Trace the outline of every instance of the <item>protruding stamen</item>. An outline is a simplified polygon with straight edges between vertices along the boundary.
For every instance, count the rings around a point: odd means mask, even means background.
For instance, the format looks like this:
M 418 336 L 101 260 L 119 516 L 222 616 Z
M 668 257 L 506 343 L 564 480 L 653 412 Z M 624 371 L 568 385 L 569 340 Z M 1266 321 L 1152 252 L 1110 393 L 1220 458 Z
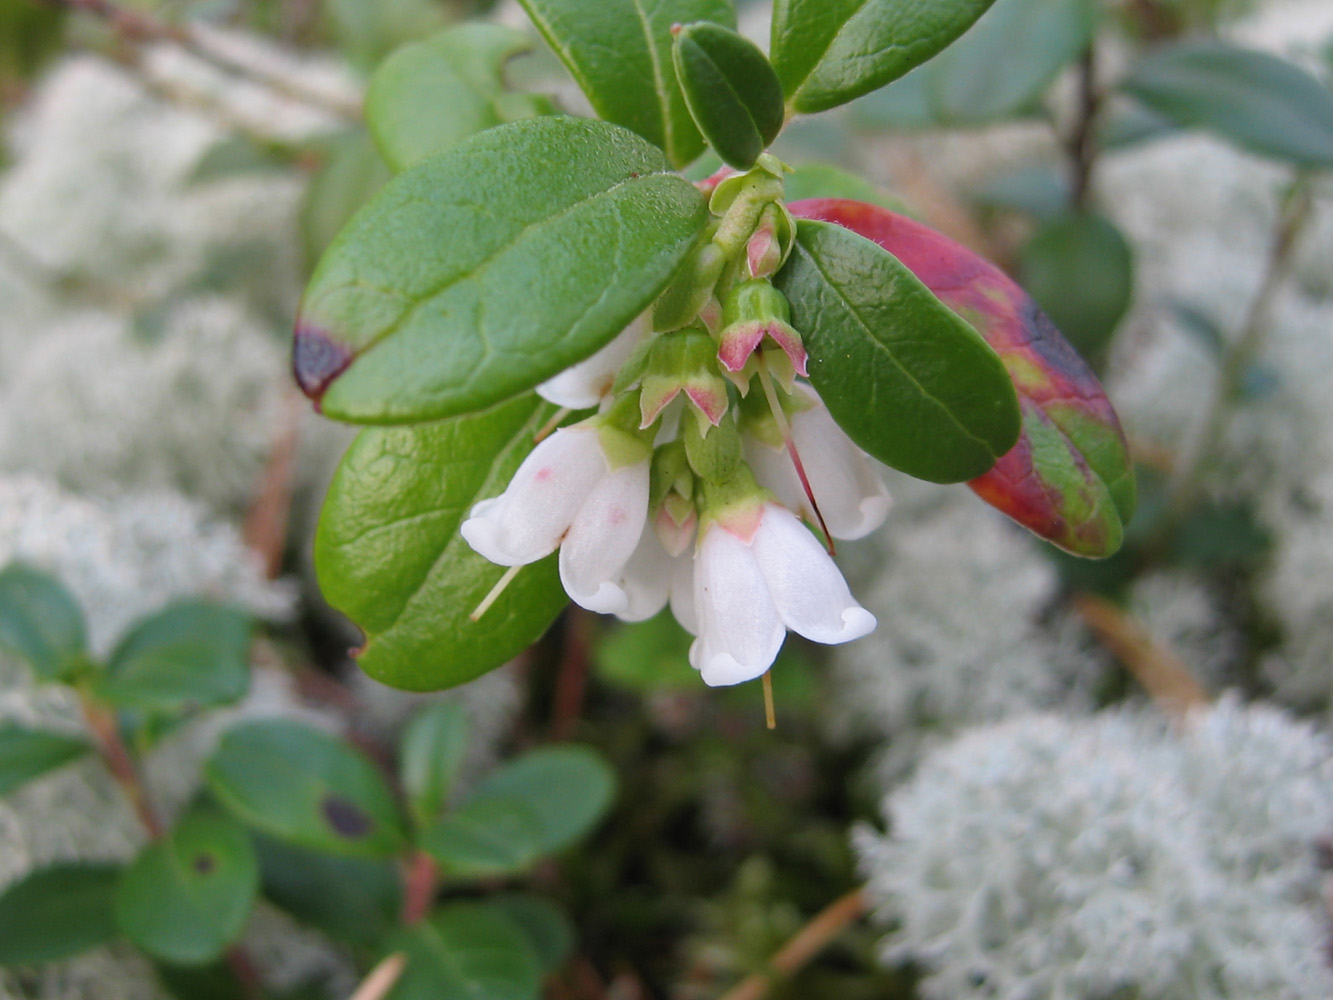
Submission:
M 473 612 L 469 615 L 469 619 L 474 622 L 478 621 L 495 602 L 514 579 L 523 565 L 516 565 L 508 568 L 498 581 Z
M 568 407 L 560 407 L 534 436 L 534 443 L 539 443 L 556 430 L 561 422 L 572 412 Z
M 799 480 L 823 533 L 826 547 L 830 555 L 836 555 L 833 537 L 829 531 L 814 495 L 796 447 L 789 423 L 777 397 L 768 368 L 760 353 L 757 372 L 767 400 Z
M 771 669 L 762 675 L 762 683 L 765 705 L 766 727 L 770 730 L 775 730 L 777 725 L 771 675 Z

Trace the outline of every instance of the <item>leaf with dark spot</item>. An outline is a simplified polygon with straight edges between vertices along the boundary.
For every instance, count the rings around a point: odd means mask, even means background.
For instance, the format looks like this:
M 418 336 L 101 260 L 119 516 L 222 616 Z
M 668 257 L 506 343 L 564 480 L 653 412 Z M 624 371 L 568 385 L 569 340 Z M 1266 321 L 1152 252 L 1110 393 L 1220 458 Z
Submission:
M 329 825 L 339 836 L 350 839 L 361 839 L 370 835 L 374 827 L 373 822 L 369 816 L 350 801 L 334 793 L 325 797 L 322 803 L 322 811 Z

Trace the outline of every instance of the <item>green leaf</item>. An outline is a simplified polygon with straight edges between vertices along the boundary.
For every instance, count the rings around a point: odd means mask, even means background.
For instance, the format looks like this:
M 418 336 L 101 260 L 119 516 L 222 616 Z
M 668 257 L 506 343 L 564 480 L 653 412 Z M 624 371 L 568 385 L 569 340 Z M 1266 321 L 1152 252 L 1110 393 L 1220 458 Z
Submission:
M 974 202 L 986 208 L 1024 212 L 1040 220 L 1046 220 L 1065 213 L 1070 203 L 1070 186 L 1066 176 L 1049 165 L 1035 165 L 1020 168 L 989 179 L 978 189 L 972 192 L 971 197 Z
M 899 0 L 775 0 L 770 45 L 771 58 L 792 109 L 801 113 L 827 110 L 883 86 L 940 52 L 976 21 L 993 0 L 933 0 L 929 3 L 904 3 Z
M 663 150 L 674 167 L 683 168 L 702 152 L 705 144 L 691 118 L 673 70 L 671 29 L 673 25 L 705 20 L 733 29 L 737 25 L 731 0 L 582 0 L 519 0 L 548 43 L 565 64 L 601 118 L 634 131 Z
M 6 795 L 28 782 L 81 757 L 90 751 L 91 747 L 86 740 L 46 731 L 34 730 L 11 724 L 0 726 L 0 796 Z
M 0 572 L 0 646 L 23 658 L 42 679 L 61 680 L 85 661 L 86 635 L 83 614 L 73 596 L 52 576 L 20 563 L 13 563 Z
M 904 210 L 901 203 L 874 184 L 850 172 L 829 164 L 813 163 L 799 166 L 785 178 L 784 187 L 785 199 L 789 202 L 812 198 L 847 198 L 878 205 L 897 211 Z
M 11 87 L 29 80 L 50 60 L 60 52 L 68 12 L 67 8 L 35 5 L 24 0 L 0 0 L 0 84 Z
M 376 0 L 372 3 L 365 0 L 330 0 L 319 8 L 327 17 L 340 50 L 359 70 L 368 71 L 377 65 L 385 55 L 400 45 L 423 37 L 444 27 L 447 22 L 447 13 L 441 5 L 430 0 Z
M 251 995 L 224 960 L 206 966 L 180 966 L 159 962 L 155 966 L 159 981 L 169 994 L 179 1000 L 251 1000 Z
M 526 869 L 543 854 L 544 836 L 539 815 L 526 801 L 516 798 L 491 797 L 470 800 L 421 834 L 419 845 L 439 862 L 446 877 L 479 878 L 514 874 Z
M 642 622 L 617 624 L 608 634 L 604 634 L 593 648 L 593 661 L 600 677 L 612 683 L 638 692 L 698 691 L 700 674 L 689 665 L 688 652 L 692 637 L 678 624 L 670 610 L 665 610 L 652 618 Z
M 138 623 L 121 641 L 109 660 L 106 674 L 99 677 L 94 690 L 99 698 L 115 706 L 167 713 L 185 707 L 213 706 L 237 701 L 247 692 L 250 680 L 249 653 L 253 624 L 248 615 L 234 608 L 202 602 L 183 602 L 171 606 Z
M 507 60 L 532 48 L 526 34 L 494 23 L 470 22 L 400 48 L 381 64 L 371 79 L 366 98 L 365 112 L 368 127 L 383 157 L 398 172 L 491 126 L 556 111 L 549 99 L 541 95 L 508 93 L 502 73 Z
M 781 84 L 764 54 L 748 40 L 728 28 L 706 22 L 687 25 L 677 33 L 672 51 L 673 63 L 686 103 L 697 127 L 722 160 L 739 170 L 748 170 L 782 130 L 785 114 Z
M 301 207 L 300 225 L 305 258 L 309 267 L 313 267 L 351 217 L 382 188 L 392 175 L 365 129 L 358 129 L 333 137 L 324 144 L 322 163 L 310 179 Z
M 548 899 L 530 894 L 514 892 L 487 896 L 486 902 L 492 908 L 500 911 L 523 931 L 537 956 L 544 972 L 550 973 L 558 969 L 573 951 L 576 940 L 575 929 L 567 913 Z
M 1333 167 L 1333 93 L 1305 71 L 1275 56 L 1214 42 L 1192 42 L 1172 46 L 1134 65 L 1120 86 L 1151 110 L 1181 125 L 1206 128 L 1252 151 L 1306 167 Z
M 325 732 L 281 719 L 246 722 L 227 731 L 204 770 L 209 787 L 222 803 L 252 827 L 296 844 L 340 854 L 367 857 L 388 857 L 398 852 L 405 844 L 404 830 L 392 795 L 376 766 L 361 753 Z
M 476 415 L 410 428 L 363 429 L 344 457 L 329 488 L 315 541 L 315 568 L 326 599 L 364 629 L 367 638 L 357 658 L 363 670 L 384 683 L 413 690 L 439 689 L 468 681 L 506 662 L 539 638 L 566 603 L 553 555 L 523 569 L 490 609 L 475 623 L 468 618 L 505 571 L 471 550 L 458 531 L 475 502 L 501 494 L 555 408 L 530 394 Z
M 809 377 L 832 415 L 853 440 L 874 457 L 913 476 L 935 482 L 956 482 L 985 473 L 1017 440 L 1021 424 L 1016 394 L 1003 364 L 976 331 L 944 305 L 897 259 L 866 239 L 836 225 L 803 220 L 798 223 L 797 244 L 776 283 L 790 301 L 793 325 L 802 333 L 809 353 Z
M 980 123 L 1018 115 L 1031 109 L 1062 70 L 1086 50 L 1096 26 L 1096 7 L 1092 0 L 998 0 L 965 35 L 922 70 L 928 77 L 929 100 L 936 120 L 952 124 Z
M 297 919 L 341 940 L 360 946 L 376 946 L 397 924 L 402 905 L 402 881 L 396 866 L 388 861 L 335 855 L 299 847 L 261 835 L 256 835 L 255 846 L 260 865 L 265 896 Z
M 112 865 L 71 863 L 55 865 L 35 871 L 7 887 L 0 897 L 0 965 L 29 965 L 53 961 L 74 955 L 109 941 L 118 934 L 113 912 L 113 899 L 121 868 Z
M 1119 323 L 1129 307 L 1133 291 L 1133 257 L 1129 245 L 1114 224 L 1101 215 L 1092 212 L 1066 214 L 1048 221 L 1037 231 L 1022 252 L 1020 281 L 1065 336 L 1085 358 L 1095 361 L 1102 358 Z
M 455 702 L 442 702 L 427 707 L 414 717 L 404 733 L 400 751 L 400 775 L 412 814 L 418 825 L 424 826 L 433 822 L 447 802 L 455 780 L 466 756 L 470 725 L 467 713 L 463 706 Z
M 168 837 L 147 846 L 124 872 L 116 894 L 115 909 L 118 925 L 131 941 L 156 958 L 182 965 L 202 965 L 219 957 L 243 932 L 259 889 L 259 869 L 249 835 L 236 821 L 210 807 L 196 808 L 180 820 Z
M 611 805 L 616 789 L 615 774 L 603 758 L 593 750 L 581 746 L 564 745 L 533 750 L 503 764 L 489 775 L 473 790 L 465 805 L 491 800 L 523 803 L 535 814 L 540 834 L 538 849 L 543 854 L 557 852 L 577 841 L 593 828 Z
M 538 1000 L 542 968 L 527 935 L 502 911 L 483 903 L 453 903 L 440 908 L 426 922 L 400 932 L 388 943 L 389 950 L 407 953 L 406 971 L 385 1000 Z
M 398 175 L 357 215 L 325 254 L 308 286 L 297 326 L 293 363 L 298 381 L 329 417 L 369 423 L 410 423 L 477 411 L 532 387 L 604 346 L 655 299 L 698 238 L 708 214 L 702 196 L 693 185 L 670 171 L 660 152 L 627 130 L 602 122 L 552 116 L 497 126 Z

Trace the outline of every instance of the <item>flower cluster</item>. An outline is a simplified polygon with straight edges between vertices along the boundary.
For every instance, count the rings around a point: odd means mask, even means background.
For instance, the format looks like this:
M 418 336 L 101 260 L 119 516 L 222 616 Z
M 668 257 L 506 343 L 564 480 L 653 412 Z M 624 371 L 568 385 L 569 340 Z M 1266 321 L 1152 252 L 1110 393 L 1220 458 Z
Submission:
M 526 458 L 501 496 L 478 503 L 460 529 L 467 542 L 486 559 L 507 567 L 526 565 L 559 550 L 559 575 L 570 598 L 584 608 L 634 622 L 649 618 L 669 605 L 680 624 L 695 636 L 689 660 L 709 685 L 731 685 L 755 678 L 769 670 L 789 630 L 821 643 L 843 643 L 871 632 L 876 619 L 856 602 L 824 544 L 831 539 L 858 539 L 882 523 L 891 501 L 865 456 L 839 429 L 811 386 L 796 380 L 806 373 L 806 353 L 781 295 L 768 281 L 790 248 L 792 227 L 780 203 L 781 167 L 763 165 L 717 184 L 711 204 L 718 215 L 710 239 L 694 252 L 651 316 L 645 315 L 593 356 L 538 387 L 540 396 L 569 410 L 598 407 L 597 415 L 555 431 Z

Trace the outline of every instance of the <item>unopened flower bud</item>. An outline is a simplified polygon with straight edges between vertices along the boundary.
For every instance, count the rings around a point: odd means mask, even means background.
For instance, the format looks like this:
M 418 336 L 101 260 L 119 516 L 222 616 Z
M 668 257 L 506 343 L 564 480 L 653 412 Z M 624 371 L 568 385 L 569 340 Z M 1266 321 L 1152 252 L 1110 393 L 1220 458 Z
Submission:
M 766 338 L 783 351 L 795 374 L 806 375 L 807 356 L 800 335 L 790 324 L 790 311 L 785 297 L 765 279 L 739 283 L 729 292 L 723 306 L 724 327 L 720 336 L 717 355 L 724 368 L 731 373 L 741 373 L 755 351 Z
M 731 478 L 741 463 L 741 441 L 739 431 L 733 419 L 724 420 L 717 425 L 710 425 L 702 418 L 696 417 L 691 410 L 683 426 L 683 437 L 690 466 L 696 475 L 706 482 L 720 482 Z
M 641 427 L 646 428 L 656 420 L 664 408 L 682 391 L 690 401 L 713 425 L 717 425 L 728 409 L 727 384 L 718 373 L 715 356 L 716 346 L 709 334 L 696 328 L 661 336 L 654 345 L 642 379 L 640 399 Z
M 658 299 L 653 309 L 653 328 L 659 331 L 671 331 L 685 327 L 694 322 L 714 294 L 714 290 L 727 262 L 726 253 L 711 240 L 702 244 L 690 253 L 675 278 Z

